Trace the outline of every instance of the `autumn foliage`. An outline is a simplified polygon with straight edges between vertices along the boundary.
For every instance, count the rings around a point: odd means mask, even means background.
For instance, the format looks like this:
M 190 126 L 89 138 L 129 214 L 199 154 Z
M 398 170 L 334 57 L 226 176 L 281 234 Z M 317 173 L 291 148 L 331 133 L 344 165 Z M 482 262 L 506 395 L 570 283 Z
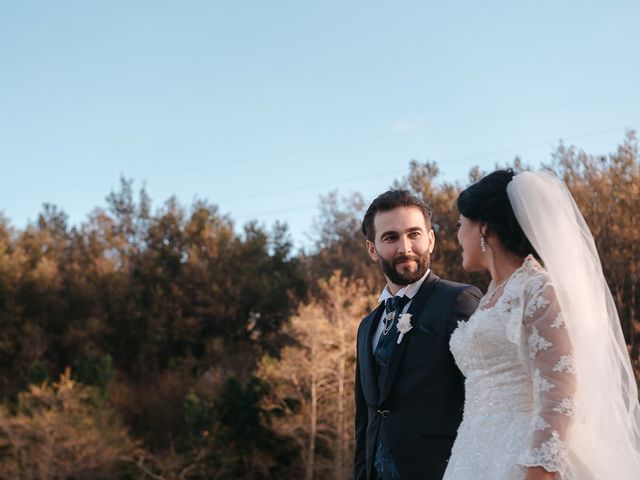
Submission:
M 359 321 L 375 304 L 383 279 L 367 257 L 359 229 L 365 203 L 360 195 L 343 198 L 334 192 L 321 199 L 314 234 L 315 245 L 306 251 L 295 251 L 284 224 L 268 228 L 253 222 L 239 228 L 213 205 L 196 200 L 188 209 L 172 199 L 155 208 L 143 189 L 136 193 L 130 180 L 122 180 L 119 190 L 108 195 L 106 208 L 96 208 L 84 223 L 70 227 L 65 214 L 53 205 L 45 205 L 36 222 L 23 229 L 14 229 L 6 218 L 0 221 L 0 478 L 47 479 L 350 479 L 353 444 L 355 333 Z M 597 157 L 561 144 L 545 166 L 556 171 L 568 183 L 594 235 L 636 371 L 640 371 L 640 169 L 637 140 L 631 131 L 615 153 Z M 437 239 L 432 266 L 440 276 L 486 287 L 487 276 L 462 272 L 456 238 L 456 197 L 462 188 L 485 173 L 473 168 L 467 181 L 439 182 L 437 163 L 414 161 L 394 186 L 409 188 L 432 206 Z M 525 169 L 517 159 L 511 166 Z

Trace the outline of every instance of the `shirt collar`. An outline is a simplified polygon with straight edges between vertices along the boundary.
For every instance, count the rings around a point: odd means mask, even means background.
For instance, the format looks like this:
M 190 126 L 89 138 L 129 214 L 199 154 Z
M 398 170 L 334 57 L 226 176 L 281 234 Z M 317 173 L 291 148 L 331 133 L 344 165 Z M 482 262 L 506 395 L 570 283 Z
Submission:
M 395 296 L 407 296 L 410 300 L 414 297 L 420 288 L 422 284 L 430 272 L 429 268 L 425 273 L 420 279 L 413 283 L 405 286 L 400 289 Z M 389 290 L 387 285 L 383 290 L 380 295 L 378 299 L 379 302 L 383 302 L 390 298 L 394 297 Z

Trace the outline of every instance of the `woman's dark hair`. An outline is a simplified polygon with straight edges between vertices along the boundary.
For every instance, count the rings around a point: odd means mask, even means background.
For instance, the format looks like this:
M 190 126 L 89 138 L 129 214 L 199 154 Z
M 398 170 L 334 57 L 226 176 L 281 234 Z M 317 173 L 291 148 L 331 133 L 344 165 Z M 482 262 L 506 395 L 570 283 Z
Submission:
M 475 222 L 485 223 L 490 231 L 496 235 L 505 249 L 520 256 L 531 254 L 538 258 L 537 253 L 524 233 L 515 216 L 507 194 L 507 186 L 515 174 L 512 169 L 496 170 L 481 179 L 481 180 L 462 191 L 458 198 L 457 204 L 459 212 L 465 217 Z

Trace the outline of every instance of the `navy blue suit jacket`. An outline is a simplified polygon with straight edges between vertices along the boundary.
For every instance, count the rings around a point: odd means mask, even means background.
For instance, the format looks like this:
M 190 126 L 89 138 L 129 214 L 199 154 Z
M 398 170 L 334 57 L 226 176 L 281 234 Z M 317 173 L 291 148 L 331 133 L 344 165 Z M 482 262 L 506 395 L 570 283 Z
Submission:
M 368 480 L 372 478 L 375 447 L 380 429 L 385 429 L 391 452 L 402 480 L 438 480 L 442 478 L 462 415 L 464 400 L 464 380 L 449 350 L 449 339 L 459 320 L 467 320 L 477 307 L 481 292 L 475 287 L 441 279 L 431 272 L 424 281 L 411 303 L 408 312 L 412 314 L 412 328 L 394 348 L 382 389 L 379 391 L 373 353 L 372 339 L 384 306 L 383 302 L 362 321 L 357 334 L 357 361 L 355 385 L 356 415 L 355 480 Z

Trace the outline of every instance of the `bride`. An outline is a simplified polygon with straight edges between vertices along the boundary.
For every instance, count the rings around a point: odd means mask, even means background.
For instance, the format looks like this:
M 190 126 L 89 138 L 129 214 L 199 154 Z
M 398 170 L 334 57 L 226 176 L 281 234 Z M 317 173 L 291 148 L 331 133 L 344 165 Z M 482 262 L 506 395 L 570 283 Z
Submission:
M 548 172 L 526 172 L 516 175 L 510 170 L 497 170 L 463 191 L 458 200 L 460 219 L 458 239 L 462 249 L 463 268 L 469 271 L 489 270 L 492 281 L 475 314 L 465 323 L 461 323 L 451 337 L 450 347 L 460 369 L 466 377 L 464 415 L 445 475 L 444 480 L 640 480 L 640 410 L 638 392 L 614 304 L 605 280 L 592 236 L 564 183 Z

